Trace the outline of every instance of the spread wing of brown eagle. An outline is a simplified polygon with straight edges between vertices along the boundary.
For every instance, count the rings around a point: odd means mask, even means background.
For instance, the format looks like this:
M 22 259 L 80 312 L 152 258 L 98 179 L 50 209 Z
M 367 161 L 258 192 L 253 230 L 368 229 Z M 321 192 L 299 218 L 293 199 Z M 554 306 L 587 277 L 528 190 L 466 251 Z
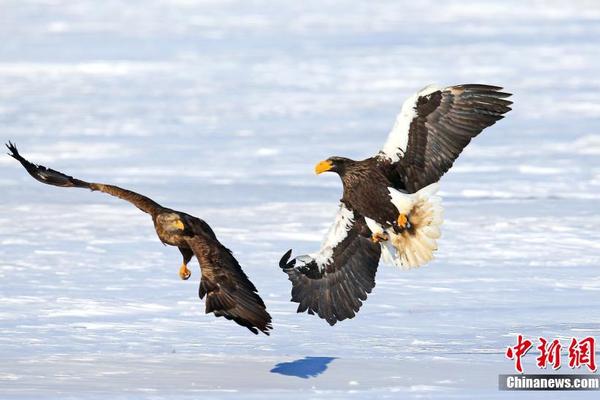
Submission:
M 111 185 L 85 182 L 44 166 L 33 164 L 20 155 L 15 145 L 9 142 L 7 146 L 12 157 L 19 161 L 31 176 L 42 183 L 62 187 L 86 188 L 95 191 L 100 191 L 127 201 L 151 216 L 158 237 L 165 244 L 178 247 L 183 257 L 183 263 L 179 270 L 179 274 L 182 279 L 188 279 L 191 273 L 186 266 L 195 254 L 201 268 L 201 277 L 199 291 L 200 298 L 205 300 L 205 311 L 232 320 L 256 334 L 260 331 L 268 335 L 272 328 L 270 316 L 263 301 L 257 292 L 256 288 L 248 278 L 229 249 L 221 244 L 208 224 L 202 219 L 174 210 L 162 206 L 150 199 L 137 193 Z
M 331 157 L 317 164 L 314 171 L 318 174 L 329 171 L 337 173 L 343 182 L 342 205 L 318 253 L 291 258 L 291 249 L 282 258 L 279 264 L 292 283 L 292 301 L 299 303 L 297 312 L 315 313 L 332 325 L 339 321 L 353 317 L 375 285 L 375 276 L 380 257 L 388 263 L 405 269 L 419 267 L 432 259 L 441 233 L 440 228 L 443 220 L 441 200 L 436 194 L 439 180 L 473 138 L 500 119 L 510 110 L 509 93 L 502 92 L 500 87 L 478 84 L 467 84 L 442 88 L 429 85 L 406 100 L 382 149 L 377 155 L 359 161 L 341 157 Z

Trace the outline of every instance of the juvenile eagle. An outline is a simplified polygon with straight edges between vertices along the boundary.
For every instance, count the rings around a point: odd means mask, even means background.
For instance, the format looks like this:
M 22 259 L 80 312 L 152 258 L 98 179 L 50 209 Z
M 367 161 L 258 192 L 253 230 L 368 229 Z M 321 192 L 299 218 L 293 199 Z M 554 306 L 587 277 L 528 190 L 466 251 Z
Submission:
M 280 259 L 280 266 L 292 283 L 292 301 L 299 303 L 297 312 L 315 313 L 331 325 L 348 318 L 353 318 L 375 285 L 375 277 L 380 257 L 389 263 L 404 268 L 418 267 L 432 259 L 437 246 L 442 220 L 442 209 L 437 192 L 439 179 L 450 167 L 471 139 L 503 117 L 510 109 L 511 101 L 505 100 L 511 94 L 502 92 L 500 87 L 477 84 L 467 84 L 443 88 L 428 86 L 406 100 L 382 149 L 376 156 L 357 161 L 342 157 L 331 157 L 318 163 L 314 170 L 318 174 L 328 171 L 337 173 L 343 182 L 343 194 L 338 213 L 318 252 L 291 259 L 291 249 Z
M 165 244 L 178 247 L 183 257 L 183 263 L 179 270 L 180 278 L 186 280 L 192 275 L 187 265 L 195 254 L 201 268 L 201 277 L 198 296 L 202 299 L 206 296 L 205 311 L 232 320 L 256 334 L 260 331 L 268 335 L 271 327 L 271 318 L 262 299 L 257 293 L 257 289 L 247 277 L 229 249 L 221 244 L 208 224 L 203 220 L 185 213 L 163 207 L 147 197 L 134 192 L 111 185 L 85 182 L 49 168 L 31 163 L 20 155 L 15 145 L 10 142 L 6 145 L 10 151 L 9 155 L 18 160 L 32 177 L 43 183 L 63 187 L 87 188 L 93 191 L 100 191 L 130 202 L 144 212 L 151 215 L 158 238 Z

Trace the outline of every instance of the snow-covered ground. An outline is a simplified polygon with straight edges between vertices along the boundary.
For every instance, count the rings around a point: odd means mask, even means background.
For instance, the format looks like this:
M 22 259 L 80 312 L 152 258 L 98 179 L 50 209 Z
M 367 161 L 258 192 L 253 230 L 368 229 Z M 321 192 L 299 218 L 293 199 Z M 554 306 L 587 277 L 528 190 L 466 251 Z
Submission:
M 43 186 L 32 179 L 8 156 L 0 156 L 0 398 L 284 398 L 565 398 L 565 394 L 498 392 L 498 373 L 511 373 L 514 365 L 502 355 L 519 332 L 529 337 L 566 338 L 600 334 L 600 30 L 600 4 L 594 1 L 396 2 L 289 1 L 44 1 L 0 0 L 0 140 L 14 140 L 27 157 L 83 179 L 113 183 L 147 194 L 163 204 L 205 218 L 237 256 L 265 300 L 275 322 L 272 336 L 256 336 L 228 321 L 205 315 L 197 296 L 198 270 L 185 282 L 178 279 L 179 251 L 159 244 L 148 217 L 130 205 L 101 194 Z M 336 175 L 314 176 L 313 163 L 333 154 L 363 158 L 379 150 L 405 96 L 430 83 L 498 83 L 514 94 L 514 111 L 474 141 L 442 181 L 446 219 L 437 259 L 426 267 L 408 272 L 380 266 L 376 288 L 355 319 L 330 327 L 321 319 L 295 312 L 288 280 L 276 265 L 282 253 L 292 247 L 297 255 L 316 249 L 335 212 L 342 188 Z M 529 355 L 525 372 L 538 371 Z M 597 391 L 576 396 L 595 398 Z

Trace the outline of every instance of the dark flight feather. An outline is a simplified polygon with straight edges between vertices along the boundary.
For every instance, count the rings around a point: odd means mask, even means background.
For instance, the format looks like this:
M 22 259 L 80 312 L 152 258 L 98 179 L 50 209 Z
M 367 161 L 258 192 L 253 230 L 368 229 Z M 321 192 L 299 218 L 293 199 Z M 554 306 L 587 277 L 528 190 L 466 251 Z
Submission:
M 417 98 L 415 108 L 416 114 L 409 126 L 407 147 L 398 161 L 394 163 L 396 171 L 388 177 L 393 183 L 396 173 L 403 183 L 394 187 L 407 190 L 410 194 L 439 180 L 444 173 L 448 171 L 462 151 L 472 139 L 485 129 L 504 117 L 504 114 L 511 110 L 510 106 L 512 102 L 504 99 L 512 95 L 501 91 L 501 87 L 477 84 L 467 84 L 448 87 Z
M 100 191 L 130 202 L 144 212 L 154 215 L 163 207 L 149 198 L 135 192 L 115 186 L 97 183 L 91 183 L 74 178 L 73 177 L 41 165 L 33 164 L 20 155 L 16 147 L 13 143 L 10 142 L 6 145 L 10 152 L 9 155 L 19 161 L 31 176 L 40 182 L 51 185 L 62 187 L 66 187 L 87 188 L 93 191 Z
M 194 252 L 201 266 L 202 276 L 199 289 L 199 297 L 202 299 L 206 297 L 206 313 L 213 313 L 235 322 L 256 334 L 260 331 L 268 335 L 272 327 L 271 323 L 272 319 L 266 309 L 264 302 L 258 294 L 256 288 L 243 271 L 238 263 L 229 250 L 216 240 L 203 235 L 197 235 L 186 239 L 190 247 Z
M 279 264 L 292 283 L 292 296 L 291 301 L 299 303 L 297 312 L 306 312 L 317 315 L 332 325 L 339 321 L 354 317 L 375 285 L 375 277 L 381 252 L 380 246 L 370 240 L 370 232 L 362 217 L 354 213 L 353 223 L 345 238 L 334 247 L 330 262 L 322 266 L 313 258 L 308 261 L 306 257 L 291 259 L 292 249 L 285 253 L 281 259 Z M 300 261 L 304 265 L 297 265 Z

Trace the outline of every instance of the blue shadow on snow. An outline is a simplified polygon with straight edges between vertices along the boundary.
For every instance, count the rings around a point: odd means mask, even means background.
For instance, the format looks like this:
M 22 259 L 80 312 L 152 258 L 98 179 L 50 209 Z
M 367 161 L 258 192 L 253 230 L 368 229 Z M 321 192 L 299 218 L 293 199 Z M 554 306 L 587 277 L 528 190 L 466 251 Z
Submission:
M 316 377 L 326 371 L 330 362 L 337 358 L 335 357 L 304 357 L 304 358 L 288 362 L 279 363 L 269 372 L 276 373 L 288 376 L 293 376 L 305 379 L 312 377 Z

